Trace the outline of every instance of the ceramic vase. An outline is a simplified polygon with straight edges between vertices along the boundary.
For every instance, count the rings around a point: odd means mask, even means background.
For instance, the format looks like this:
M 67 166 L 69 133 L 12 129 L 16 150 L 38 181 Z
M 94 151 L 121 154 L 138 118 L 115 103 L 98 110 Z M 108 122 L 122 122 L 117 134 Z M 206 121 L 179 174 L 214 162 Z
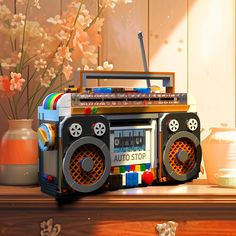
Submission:
M 203 157 L 205 165 L 206 173 L 209 184 L 219 184 L 218 181 L 219 173 L 222 173 L 222 171 L 228 175 L 235 175 L 236 171 L 236 128 L 211 128 L 211 132 L 209 136 L 204 140 L 203 139 L 202 145 Z
M 32 119 L 21 119 L 17 120 L 8 120 L 9 128 L 3 136 L 0 145 L 0 184 L 5 185 L 35 185 L 38 181 L 38 149 L 36 132 L 33 131 L 32 126 Z

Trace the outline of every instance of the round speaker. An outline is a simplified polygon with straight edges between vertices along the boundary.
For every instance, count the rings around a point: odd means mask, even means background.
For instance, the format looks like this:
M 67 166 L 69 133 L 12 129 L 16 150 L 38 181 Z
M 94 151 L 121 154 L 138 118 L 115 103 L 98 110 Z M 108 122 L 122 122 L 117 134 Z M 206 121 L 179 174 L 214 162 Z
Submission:
M 163 155 L 163 162 L 167 172 L 174 179 L 180 181 L 185 181 L 193 179 L 199 171 L 200 167 L 201 159 L 201 150 L 200 143 L 197 137 L 193 134 L 186 131 L 182 131 L 177 133 L 170 137 L 170 138 L 167 142 Z
M 110 172 L 111 162 L 110 153 L 108 148 L 106 144 L 100 140 L 94 137 L 84 137 L 78 140 L 77 140 L 71 144 L 65 154 L 63 162 L 63 172 L 66 180 L 69 185 L 76 191 L 85 193 L 94 191 L 100 188 L 104 184 L 107 179 Z

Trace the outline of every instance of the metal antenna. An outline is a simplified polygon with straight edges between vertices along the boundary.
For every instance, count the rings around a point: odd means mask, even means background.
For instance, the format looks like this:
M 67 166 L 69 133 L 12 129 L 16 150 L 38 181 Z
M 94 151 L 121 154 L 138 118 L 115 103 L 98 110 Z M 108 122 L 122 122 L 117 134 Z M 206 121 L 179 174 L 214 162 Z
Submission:
M 144 47 L 143 38 L 143 37 L 141 30 L 138 34 L 138 36 L 140 44 L 141 51 L 143 64 L 144 68 L 144 71 L 147 72 L 149 71 L 147 63 L 145 51 Z M 147 87 L 149 88 L 151 86 L 150 81 L 149 79 L 146 79 Z

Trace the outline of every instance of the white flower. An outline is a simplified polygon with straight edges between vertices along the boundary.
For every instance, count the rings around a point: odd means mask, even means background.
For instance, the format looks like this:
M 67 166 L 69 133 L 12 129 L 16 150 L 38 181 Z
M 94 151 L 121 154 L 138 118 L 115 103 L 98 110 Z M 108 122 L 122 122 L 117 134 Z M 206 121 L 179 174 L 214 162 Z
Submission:
M 41 86 L 47 87 L 46 88 L 50 86 L 51 81 L 49 77 L 45 76 L 43 78 L 41 74 L 39 78 L 40 80 Z
M 89 64 L 90 63 L 95 64 L 97 63 L 97 59 L 98 55 L 96 52 L 96 47 L 92 45 L 91 45 L 89 46 L 88 46 L 86 50 L 83 51 L 83 56 L 81 60 L 82 64 L 85 65 Z
M 118 0 L 103 0 L 102 3 L 103 6 L 112 8 L 113 10 L 115 8 L 117 3 L 118 3 Z
M 94 23 L 95 27 L 99 33 L 100 32 L 102 31 L 102 27 L 104 23 L 104 18 L 97 18 L 96 22 Z
M 64 30 L 60 30 L 59 33 L 58 32 L 55 36 L 61 41 L 67 40 L 69 35 L 68 36 L 68 32 L 67 34 Z
M 78 19 L 78 23 L 79 22 L 81 26 L 86 26 L 84 25 L 88 26 L 89 26 L 89 25 L 92 21 L 92 20 L 89 16 L 87 17 L 83 15 L 79 15 Z
M 113 68 L 113 64 L 109 64 L 108 60 L 107 62 L 106 60 L 103 64 L 103 66 L 99 66 L 98 65 L 97 70 L 103 71 L 103 70 L 107 71 L 111 71 Z
M 15 14 L 14 13 L 13 18 L 11 22 L 11 26 L 16 28 L 19 27 L 24 26 L 25 22 L 25 20 L 26 16 L 21 13 L 17 14 Z
M 52 80 L 56 77 L 56 73 L 54 68 L 52 67 L 49 69 L 47 69 L 43 77 L 42 76 L 41 74 L 40 76 L 40 80 L 41 86 L 48 87 L 50 86 Z
M 134 1 L 132 0 L 124 0 L 122 1 L 126 4 L 132 3 Z
M 55 70 L 52 66 L 49 70 L 48 68 L 47 71 L 48 75 L 52 78 L 50 79 L 54 79 L 56 76 Z
M 65 76 L 66 80 L 69 80 L 70 76 L 71 75 L 73 71 L 73 67 L 68 64 L 68 65 L 63 67 L 63 73 Z
M 72 4 L 76 9 L 80 9 L 80 12 L 84 12 L 82 13 L 88 12 L 88 11 L 85 6 L 85 4 L 82 4 L 82 7 L 80 2 L 72 2 Z
M 57 49 L 57 53 L 55 55 L 54 62 L 55 62 L 59 65 L 63 63 L 63 60 L 66 60 L 71 62 L 72 61 L 71 54 L 72 54 L 69 49 L 69 47 L 67 47 L 63 46 L 65 47 L 60 47 Z
M 5 19 L 3 20 L 8 19 L 11 17 L 11 12 L 7 6 L 5 5 L 0 5 L 0 19 Z
M 34 66 L 36 69 L 36 71 L 40 71 L 41 69 L 45 69 L 47 65 L 47 61 L 42 59 L 38 60 L 35 60 L 34 65 Z
M 16 63 L 8 63 L 7 61 L 3 61 L 2 63 L 1 61 L 1 67 L 7 69 L 8 69 L 12 67 L 16 67 Z
M 55 17 L 51 17 L 46 20 L 48 21 L 46 22 L 51 23 L 55 25 L 58 24 L 62 24 L 62 21 L 60 15 L 56 15 Z
M 39 3 L 39 0 L 34 0 L 34 5 L 37 9 L 41 9 L 41 7 Z

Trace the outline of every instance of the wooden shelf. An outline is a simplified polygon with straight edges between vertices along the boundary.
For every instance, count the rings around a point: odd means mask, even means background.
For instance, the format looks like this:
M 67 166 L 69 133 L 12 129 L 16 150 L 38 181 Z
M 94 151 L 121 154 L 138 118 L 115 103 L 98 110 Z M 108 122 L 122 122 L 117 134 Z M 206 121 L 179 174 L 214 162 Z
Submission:
M 40 235 L 40 223 L 52 217 L 55 224 L 60 224 L 62 229 L 60 235 L 112 235 L 131 235 L 158 235 L 155 231 L 155 225 L 158 223 L 173 220 L 179 223 L 176 235 L 207 235 L 207 231 L 209 235 L 236 235 L 236 230 L 234 225 L 236 222 L 236 189 L 232 188 L 223 188 L 208 185 L 203 181 L 198 180 L 191 183 L 171 186 L 159 186 L 142 188 L 124 189 L 116 191 L 111 191 L 89 196 L 82 196 L 76 201 L 59 206 L 55 199 L 40 192 L 39 187 L 20 187 L 0 186 L 0 234 L 7 235 Z

